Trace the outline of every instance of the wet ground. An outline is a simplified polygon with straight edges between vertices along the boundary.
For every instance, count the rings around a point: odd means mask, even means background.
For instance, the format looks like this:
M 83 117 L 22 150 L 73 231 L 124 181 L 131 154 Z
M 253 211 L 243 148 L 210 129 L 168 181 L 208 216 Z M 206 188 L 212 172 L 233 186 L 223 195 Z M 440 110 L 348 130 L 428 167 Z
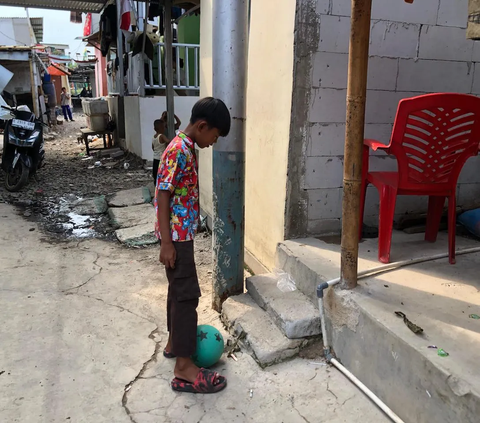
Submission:
M 97 198 L 103 196 L 107 197 L 120 190 L 144 186 L 150 182 L 150 171 L 144 169 L 144 162 L 137 157 L 128 153 L 122 157 L 113 159 L 101 151 L 93 152 L 90 157 L 86 156 L 84 143 L 78 141 L 80 129 L 86 127 L 86 117 L 80 113 L 74 113 L 75 122 L 68 122 L 51 129 L 45 136 L 46 163 L 21 191 L 14 193 L 8 192 L 4 186 L 4 173 L 0 170 L 0 202 L 15 205 L 27 220 L 38 222 L 41 228 L 51 235 L 62 238 L 113 238 L 113 229 L 106 214 L 85 215 L 76 213 L 73 206 L 81 200 Z M 103 140 L 96 140 L 90 146 L 99 147 L 103 145 Z

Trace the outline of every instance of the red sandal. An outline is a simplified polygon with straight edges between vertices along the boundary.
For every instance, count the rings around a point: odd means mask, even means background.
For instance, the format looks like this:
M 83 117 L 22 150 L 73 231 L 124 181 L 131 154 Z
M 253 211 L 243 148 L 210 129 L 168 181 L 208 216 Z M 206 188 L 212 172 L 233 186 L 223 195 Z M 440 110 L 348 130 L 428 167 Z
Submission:
M 207 369 L 201 368 L 194 383 L 191 383 L 182 379 L 174 378 L 171 383 L 171 386 L 174 391 L 182 392 L 206 394 L 211 393 L 216 393 L 224 389 L 227 384 L 226 378 L 213 371 Z

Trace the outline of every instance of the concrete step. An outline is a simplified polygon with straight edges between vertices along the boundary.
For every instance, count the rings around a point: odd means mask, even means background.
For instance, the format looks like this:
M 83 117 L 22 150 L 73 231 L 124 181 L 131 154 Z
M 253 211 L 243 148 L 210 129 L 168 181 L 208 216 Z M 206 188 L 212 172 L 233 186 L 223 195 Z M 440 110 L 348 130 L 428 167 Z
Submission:
M 111 207 L 125 207 L 139 205 L 146 203 L 150 203 L 152 199 L 150 191 L 148 187 L 140 187 L 127 190 L 120 191 L 116 193 L 110 198 L 108 200 L 108 205 Z
M 155 235 L 154 230 L 154 226 L 150 223 L 135 226 L 122 229 L 117 229 L 115 232 L 117 239 L 122 243 L 130 247 L 134 247 L 150 245 L 158 243 L 158 240 Z
M 265 311 L 261 309 L 251 297 L 247 293 L 242 295 L 231 297 L 223 304 L 221 319 L 229 331 L 235 336 L 241 338 L 240 344 L 247 352 L 251 354 L 261 367 L 266 367 L 293 357 L 298 354 L 303 347 L 307 346 L 310 340 L 304 339 L 288 339 L 284 335 Z
M 111 224 L 117 229 L 129 228 L 134 226 L 143 225 L 150 225 L 151 228 L 154 228 L 155 220 L 155 210 L 151 204 L 142 204 L 140 205 L 125 207 L 112 207 L 108 209 L 108 212 L 111 220 Z
M 290 292 L 283 292 L 277 287 L 278 277 L 274 274 L 265 274 L 247 278 L 246 283 L 248 292 L 260 307 L 265 310 L 285 336 L 290 339 L 295 339 L 309 337 L 321 334 L 320 318 L 317 310 L 309 299 L 304 294 L 297 290 Z

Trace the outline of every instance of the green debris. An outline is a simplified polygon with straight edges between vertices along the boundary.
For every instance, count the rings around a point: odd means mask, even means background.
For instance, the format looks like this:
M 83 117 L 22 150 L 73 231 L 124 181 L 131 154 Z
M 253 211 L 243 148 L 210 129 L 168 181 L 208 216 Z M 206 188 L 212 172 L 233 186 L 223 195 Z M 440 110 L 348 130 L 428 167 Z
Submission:
M 446 350 L 440 348 L 439 350 L 438 348 L 438 353 L 437 351 L 438 356 L 443 357 L 448 357 L 449 355 L 449 353 L 445 351 Z
M 470 314 L 469 317 L 473 319 L 477 319 L 476 320 L 480 319 L 480 316 L 476 314 Z

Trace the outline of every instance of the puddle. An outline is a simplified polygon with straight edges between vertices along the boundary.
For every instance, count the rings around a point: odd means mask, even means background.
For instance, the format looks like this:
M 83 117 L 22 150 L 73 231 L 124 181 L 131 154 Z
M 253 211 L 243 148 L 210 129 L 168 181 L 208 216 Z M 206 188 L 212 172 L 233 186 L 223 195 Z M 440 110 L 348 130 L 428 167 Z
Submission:
M 80 238 L 92 238 L 98 236 L 98 234 L 95 230 L 94 223 L 100 219 L 89 216 L 80 215 L 70 211 L 67 215 L 70 221 L 62 224 L 66 232 L 71 232 L 71 237 Z
M 71 239 L 103 238 L 102 239 L 110 238 L 114 239 L 113 229 L 110 225 L 109 217 L 106 213 L 102 214 L 92 214 L 84 213 L 78 209 L 78 204 L 83 200 L 89 200 L 81 197 L 70 194 L 58 199 L 52 198 L 45 198 L 41 201 L 31 202 L 19 205 L 22 215 L 30 220 L 37 221 L 43 228 L 43 229 L 57 237 Z

